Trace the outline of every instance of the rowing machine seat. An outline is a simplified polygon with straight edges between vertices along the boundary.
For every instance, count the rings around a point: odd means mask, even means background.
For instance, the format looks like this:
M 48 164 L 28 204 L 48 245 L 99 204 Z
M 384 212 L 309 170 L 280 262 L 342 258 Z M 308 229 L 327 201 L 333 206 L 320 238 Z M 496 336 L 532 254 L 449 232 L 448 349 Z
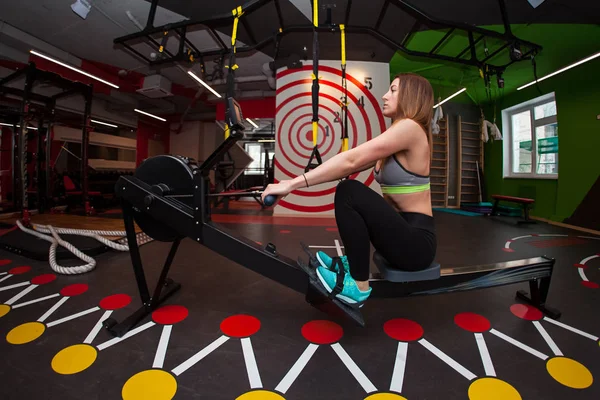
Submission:
M 379 253 L 375 252 L 373 256 L 373 260 L 380 271 L 384 279 L 393 282 L 410 282 L 417 281 L 434 280 L 440 278 L 440 264 L 434 261 L 429 267 L 423 270 L 415 271 L 406 271 L 395 268 L 382 257 Z

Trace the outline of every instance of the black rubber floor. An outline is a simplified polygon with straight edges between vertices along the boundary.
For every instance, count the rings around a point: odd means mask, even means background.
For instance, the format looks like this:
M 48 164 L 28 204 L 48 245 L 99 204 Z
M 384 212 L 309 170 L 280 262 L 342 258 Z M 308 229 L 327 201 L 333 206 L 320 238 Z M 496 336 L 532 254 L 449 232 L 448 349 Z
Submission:
M 469 292 L 410 298 L 371 299 L 363 309 L 367 328 L 360 328 L 343 321 L 332 320 L 306 303 L 302 296 L 229 261 L 190 240 L 183 241 L 170 275 L 183 288 L 167 302 L 168 306 L 154 316 L 155 324 L 118 343 L 103 329 L 93 329 L 109 310 L 131 302 L 110 315 L 120 320 L 140 306 L 128 253 L 99 254 L 96 271 L 78 276 L 59 276 L 53 281 L 47 263 L 34 261 L 0 251 L 0 399 L 590 399 L 600 398 L 599 309 L 600 290 L 591 286 L 600 281 L 600 238 L 539 223 L 532 226 L 515 226 L 510 220 L 435 214 L 440 243 L 438 260 L 445 266 L 484 264 L 543 255 L 557 259 L 548 303 L 564 313 L 559 321 L 564 325 L 518 318 L 510 307 L 516 304 L 515 290 L 527 288 L 525 283 Z M 273 242 L 279 251 L 293 258 L 303 254 L 299 241 L 316 246 L 334 246 L 339 235 L 323 227 L 272 226 L 255 224 L 228 225 L 251 239 L 264 243 Z M 140 248 L 150 284 L 155 282 L 170 244 L 154 242 Z M 480 335 L 462 328 L 483 331 Z M 520 316 L 524 309 L 512 308 Z
M 48 260 L 49 250 L 52 244 L 45 240 L 35 237 L 28 233 L 24 232 L 17 228 L 0 236 L 0 249 L 1 249 L 33 259 L 42 261 Z M 74 235 L 69 235 L 61 234 L 60 237 L 64 240 L 70 243 L 81 251 L 90 256 L 95 256 L 107 251 L 108 247 L 92 238 Z M 62 247 L 58 247 L 56 254 L 57 259 L 68 259 L 77 258 L 70 252 Z

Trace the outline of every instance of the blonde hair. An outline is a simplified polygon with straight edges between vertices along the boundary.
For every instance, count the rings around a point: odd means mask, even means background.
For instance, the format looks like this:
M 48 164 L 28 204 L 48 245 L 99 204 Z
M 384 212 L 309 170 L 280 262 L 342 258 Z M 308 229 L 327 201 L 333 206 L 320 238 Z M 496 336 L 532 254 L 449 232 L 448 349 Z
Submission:
M 393 81 L 397 79 L 399 80 L 397 91 L 398 91 L 398 99 L 396 113 L 393 119 L 393 124 L 403 119 L 411 119 L 422 127 L 426 134 L 429 145 L 432 145 L 431 123 L 433 116 L 434 94 L 433 89 L 429 81 L 425 78 L 419 75 L 412 73 L 400 73 L 394 77 Z M 389 157 L 382 160 L 381 167 L 383 168 Z

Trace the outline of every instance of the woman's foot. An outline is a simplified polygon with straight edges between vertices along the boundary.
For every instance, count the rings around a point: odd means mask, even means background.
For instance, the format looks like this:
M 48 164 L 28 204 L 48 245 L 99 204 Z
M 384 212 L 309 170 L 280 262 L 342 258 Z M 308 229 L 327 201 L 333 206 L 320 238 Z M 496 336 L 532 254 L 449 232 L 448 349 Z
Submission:
M 345 303 L 362 307 L 362 303 L 366 301 L 371 294 L 372 288 L 368 287 L 368 282 L 360 282 L 360 286 L 365 287 L 365 283 L 368 288 L 367 290 L 361 290 L 358 283 L 352 278 L 349 272 L 343 272 L 344 276 L 342 291 L 335 296 Z M 338 273 L 324 267 L 318 267 L 316 271 L 318 278 L 327 291 L 331 293 L 336 285 Z
M 331 271 L 338 272 L 337 266 L 334 262 L 334 259 L 322 251 L 318 251 L 316 254 L 316 257 L 321 267 L 325 268 Z M 344 272 L 349 272 L 349 267 L 347 259 L 347 256 L 341 256 L 340 259 L 344 267 Z

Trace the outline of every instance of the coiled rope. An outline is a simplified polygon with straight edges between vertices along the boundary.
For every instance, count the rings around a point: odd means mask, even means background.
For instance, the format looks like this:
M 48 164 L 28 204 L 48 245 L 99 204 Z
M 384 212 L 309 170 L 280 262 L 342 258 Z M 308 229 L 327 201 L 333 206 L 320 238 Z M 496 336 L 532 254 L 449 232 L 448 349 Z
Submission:
M 21 230 L 36 237 L 47 241 L 51 243 L 49 251 L 49 262 L 53 271 L 62 274 L 71 275 L 87 273 L 94 269 L 96 265 L 96 261 L 78 249 L 70 243 L 62 239 L 58 234 L 76 235 L 90 237 L 95 239 L 107 246 L 118 251 L 129 251 L 129 246 L 114 242 L 102 236 L 126 236 L 126 231 L 120 231 L 82 230 L 78 229 L 56 228 L 49 225 L 44 225 L 32 224 L 34 230 L 24 227 L 20 220 L 16 220 L 16 224 Z M 56 250 L 60 244 L 78 258 L 87 263 L 83 265 L 66 267 L 58 264 L 56 258 Z

